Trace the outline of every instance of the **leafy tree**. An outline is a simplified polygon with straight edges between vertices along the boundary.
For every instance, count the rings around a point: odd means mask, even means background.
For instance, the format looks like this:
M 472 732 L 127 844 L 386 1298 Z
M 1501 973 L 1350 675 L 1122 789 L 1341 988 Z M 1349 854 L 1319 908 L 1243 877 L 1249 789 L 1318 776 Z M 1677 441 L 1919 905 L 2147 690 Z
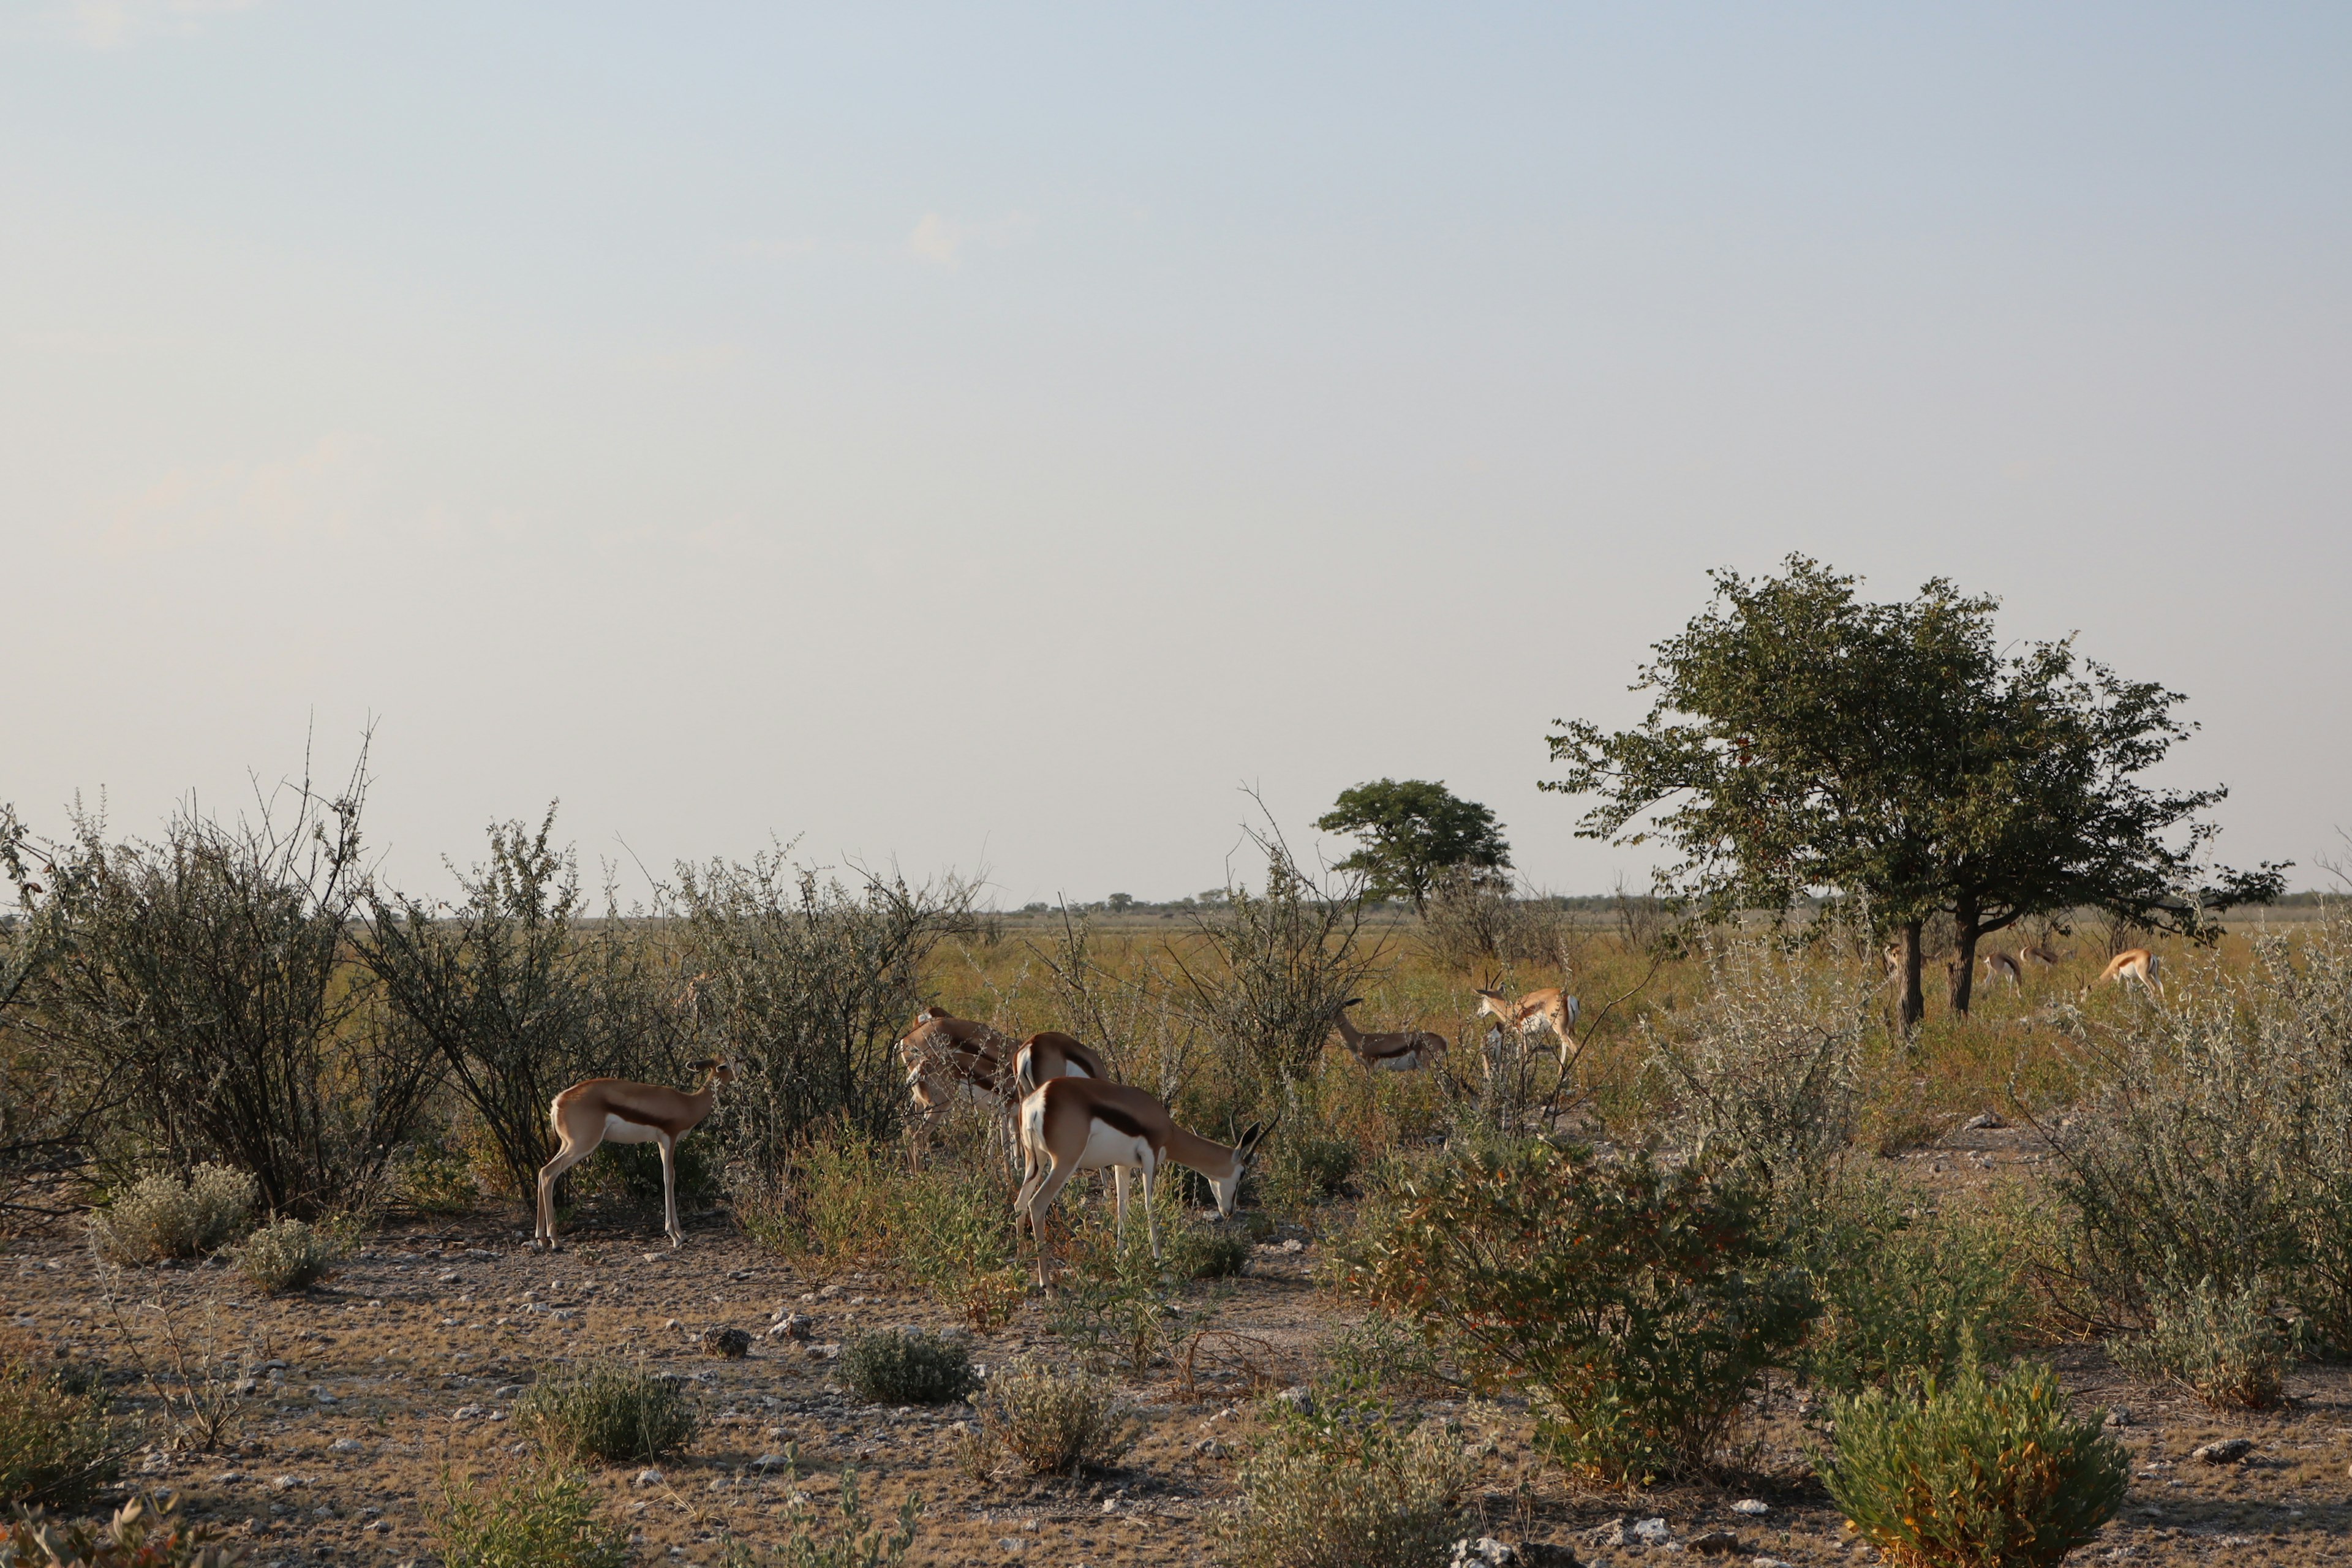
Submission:
M 1549 745 L 1570 773 L 1542 788 L 1600 796 L 1579 834 L 1631 845 L 1661 837 L 1685 858 L 1659 874 L 1664 889 L 1715 920 L 1745 909 L 1779 909 L 1823 889 L 1860 897 L 1902 942 L 1905 1026 L 1922 1016 L 1920 935 L 1930 914 L 1948 913 L 1958 934 L 1950 1001 L 1967 1011 L 1978 942 L 2026 918 L 2091 907 L 2205 942 L 2218 934 L 2211 910 L 2275 899 L 2284 889 L 2278 866 L 2241 873 L 2201 864 L 2216 826 L 2197 818 L 2227 792 L 2158 790 L 2140 781 L 2191 728 L 2172 716 L 2182 695 L 2078 658 L 2069 637 L 2004 657 L 1992 631 L 1996 601 L 1932 579 L 1913 600 L 1876 605 L 1856 598 L 1856 580 L 1792 554 L 1777 578 L 1713 573 L 1717 602 L 1655 650 L 1634 687 L 1658 694 L 1641 725 L 1612 735 L 1587 721 L 1561 722 Z
M 1364 846 L 1339 863 L 1338 869 L 1364 876 L 1366 895 L 1377 899 L 1410 898 L 1418 911 L 1425 911 L 1427 899 L 1441 872 L 1458 866 L 1490 870 L 1510 867 L 1509 850 L 1491 809 L 1454 795 L 1440 782 L 1382 779 L 1342 791 L 1331 810 L 1315 823 L 1319 831 L 1351 835 Z

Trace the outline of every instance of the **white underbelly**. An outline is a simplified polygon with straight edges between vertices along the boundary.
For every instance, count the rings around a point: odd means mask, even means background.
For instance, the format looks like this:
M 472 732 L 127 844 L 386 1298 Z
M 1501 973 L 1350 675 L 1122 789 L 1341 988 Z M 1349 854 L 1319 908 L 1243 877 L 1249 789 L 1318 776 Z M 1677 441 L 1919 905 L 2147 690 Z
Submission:
M 634 1143 L 658 1142 L 660 1135 L 659 1131 L 651 1126 L 607 1114 L 603 1140 L 609 1142 Z
M 1128 1166 L 1151 1170 L 1152 1152 L 1145 1140 L 1121 1131 L 1097 1121 L 1093 1125 L 1087 1143 L 1077 1162 L 1077 1169 L 1097 1170 L 1116 1166 Z

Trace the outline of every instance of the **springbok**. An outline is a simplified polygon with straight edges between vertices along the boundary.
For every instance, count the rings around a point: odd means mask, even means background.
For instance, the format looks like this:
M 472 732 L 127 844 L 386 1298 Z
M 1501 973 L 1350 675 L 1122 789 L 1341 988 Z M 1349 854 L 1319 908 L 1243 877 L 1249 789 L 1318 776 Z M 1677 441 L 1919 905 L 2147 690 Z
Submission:
M 1986 953 L 1983 960 L 1986 983 L 1990 984 L 2005 983 L 2014 987 L 2021 984 L 2022 969 L 2020 958 L 2016 955 L 2001 951 L 1990 951 Z
M 1159 1167 L 1171 1162 L 1193 1169 L 1210 1181 L 1221 1217 L 1232 1216 L 1243 1176 L 1268 1130 L 1254 1122 L 1234 1146 L 1221 1145 L 1178 1126 L 1161 1101 L 1141 1089 L 1093 1078 L 1065 1076 L 1045 1079 L 1023 1100 L 1018 1121 L 1025 1178 L 1015 1202 L 1016 1226 L 1025 1219 L 1038 1247 L 1038 1283 L 1047 1286 L 1048 1266 L 1043 1220 L 1064 1186 L 1079 1171 L 1109 1168 L 1113 1173 L 1118 1230 L 1122 1240 L 1130 1168 L 1140 1173 L 1148 1236 L 1155 1261 L 1160 1256 L 1151 1201 Z
M 2144 948 L 2133 948 L 2116 954 L 2105 968 L 2095 984 L 2111 982 L 2120 985 L 2128 981 L 2137 982 L 2142 988 L 2158 995 L 2162 994 L 2159 956 Z
M 1334 1015 L 1335 1025 L 1348 1049 L 1356 1054 L 1367 1068 L 1401 1071 L 1418 1070 L 1445 1058 L 1449 1042 L 1435 1033 L 1414 1030 L 1368 1034 L 1359 1029 L 1348 1016 L 1348 1009 L 1363 1002 L 1360 997 L 1342 1003 Z
M 1034 1092 L 1040 1082 L 1065 1076 L 1108 1079 L 1111 1076 L 1098 1054 L 1070 1035 L 1054 1031 L 1040 1031 L 1023 1040 L 1014 1060 L 1013 1080 L 1023 1097 Z
M 556 1179 L 603 1143 L 658 1143 L 664 1181 L 665 1230 L 674 1249 L 683 1244 L 675 1199 L 675 1155 L 677 1141 L 706 1119 L 713 1108 L 717 1085 L 734 1081 L 735 1070 L 722 1059 L 708 1058 L 692 1063 L 692 1071 L 709 1074 L 699 1089 L 690 1093 L 667 1087 L 610 1078 L 587 1079 L 559 1092 L 551 1101 L 551 1122 L 560 1149 L 537 1177 L 537 1219 L 532 1246 L 552 1251 L 556 1247 L 553 1190 Z
M 1014 1051 L 1011 1041 L 988 1025 L 951 1015 L 935 1005 L 919 1012 L 908 1034 L 896 1046 L 907 1071 L 906 1083 L 913 1100 L 926 1118 L 935 1115 L 959 1094 L 987 1105 L 1003 1104 L 1013 1096 L 1012 1066 Z
M 1516 1028 L 1523 1037 L 1549 1031 L 1558 1039 L 1562 1068 L 1567 1066 L 1573 1045 L 1573 1032 L 1580 1012 L 1579 1000 L 1558 987 L 1528 991 L 1513 1002 L 1500 990 L 1482 987 L 1475 990 L 1481 1000 L 1476 1016 L 1493 1016 L 1500 1021 L 1497 1027 Z
M 2071 956 L 2071 950 L 2057 950 L 2045 941 L 2022 947 L 2018 956 L 2024 962 L 2045 969 L 2055 967 Z

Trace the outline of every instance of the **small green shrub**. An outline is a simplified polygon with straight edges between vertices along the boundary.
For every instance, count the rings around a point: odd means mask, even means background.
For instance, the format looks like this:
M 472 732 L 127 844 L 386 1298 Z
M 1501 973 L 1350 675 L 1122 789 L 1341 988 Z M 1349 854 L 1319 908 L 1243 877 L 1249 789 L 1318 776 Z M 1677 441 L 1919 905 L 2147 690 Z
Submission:
M 845 1467 L 841 1473 L 839 1496 L 832 1509 L 823 1509 L 804 1492 L 793 1491 L 786 1513 L 792 1534 L 783 1542 L 762 1549 L 731 1539 L 719 1561 L 719 1568 L 892 1568 L 904 1560 L 917 1535 L 924 1503 L 919 1494 L 909 1494 L 902 1502 L 894 1521 L 877 1528 L 862 1499 L 856 1469 Z
M 1326 1423 L 1295 1418 L 1283 1422 L 1240 1468 L 1240 1500 L 1218 1523 L 1226 1560 L 1240 1568 L 1433 1568 L 1464 1528 L 1463 1499 L 1475 1473 L 1459 1440 L 1440 1430 L 1401 1431 L 1382 1418 Z
M 1337 1194 L 1358 1166 L 1358 1149 L 1350 1140 L 1298 1127 L 1269 1141 L 1256 1184 L 1264 1203 L 1276 1209 L 1295 1213 L 1328 1202 Z
M 1092 1373 L 1038 1362 L 1022 1362 L 993 1373 L 976 1399 L 982 1432 L 991 1444 L 1012 1453 L 1034 1473 L 1074 1474 L 1083 1468 L 1108 1469 L 1116 1466 L 1141 1435 L 1141 1426 L 1112 1384 Z
M 1120 1240 L 1110 1215 L 1074 1205 L 1066 1211 L 1070 1224 L 1066 1247 L 1056 1256 L 1061 1268 L 1047 1315 L 1047 1326 L 1057 1337 L 1088 1352 L 1108 1353 L 1131 1372 L 1141 1373 L 1160 1359 L 1181 1331 L 1181 1312 L 1171 1276 L 1150 1254 L 1139 1214 L 1131 1215 L 1127 1238 Z
M 1537 1410 L 1538 1442 L 1572 1468 L 1620 1484 L 1705 1467 L 1727 1438 L 1759 1374 L 1793 1352 L 1818 1310 L 1801 1270 L 1789 1266 L 1786 1244 L 1752 1187 L 1717 1185 L 1691 1167 L 1665 1173 L 1644 1158 L 1603 1164 L 1585 1147 L 1529 1143 L 1498 1151 L 1468 1151 L 1433 1163 L 1372 1205 L 1343 1248 L 1341 1285 L 1411 1323 L 1483 1386 L 1521 1389 Z
M 602 1363 L 534 1384 L 517 1403 L 512 1413 L 516 1426 L 544 1451 L 565 1461 L 617 1464 L 656 1460 L 683 1448 L 693 1440 L 698 1426 L 698 1413 L 677 1382 L 614 1363 Z
M 185 1182 L 166 1172 L 145 1176 L 89 1219 L 91 1243 L 104 1260 L 126 1266 L 146 1265 L 165 1258 L 188 1258 L 209 1253 L 235 1238 L 248 1224 L 258 1189 L 250 1176 L 223 1165 L 198 1165 Z
M 537 1468 L 486 1484 L 444 1477 L 442 1503 L 431 1518 L 435 1542 L 446 1568 L 623 1568 L 630 1557 L 626 1531 L 598 1520 L 595 1496 L 580 1475 L 553 1468 Z
M 2158 1300 L 2153 1306 L 2153 1324 L 2146 1334 L 2109 1343 L 2115 1363 L 2134 1375 L 2150 1381 L 2171 1380 L 2193 1391 L 2214 1409 L 2273 1409 L 2285 1402 L 2285 1372 L 2294 1349 L 2289 1336 L 2266 1309 L 2258 1289 L 2226 1287 L 2209 1278 L 2179 1295 Z
M 394 1190 L 401 1201 L 422 1212 L 439 1215 L 469 1213 L 483 1192 L 475 1177 L 472 1163 L 465 1154 L 452 1151 L 437 1142 L 411 1146 L 404 1152 L 394 1173 Z
M 344 1250 L 339 1239 L 298 1219 L 283 1219 L 257 1229 L 234 1249 L 235 1266 L 248 1281 L 266 1293 L 274 1294 L 302 1289 L 329 1275 Z
M 1823 1308 L 1804 1349 L 1804 1366 L 1812 1378 L 1837 1393 L 1891 1383 L 1902 1374 L 1947 1376 L 1970 1357 L 2003 1358 L 2032 1316 L 2032 1298 L 2008 1240 L 1992 1226 L 1952 1215 L 1916 1215 L 1907 1212 L 1903 1189 L 1883 1179 L 1848 1177 L 1799 1221 L 1799 1247 Z
M 964 1398 L 977 1384 L 968 1348 L 961 1342 L 918 1330 L 894 1330 L 857 1336 L 845 1349 L 840 1364 L 840 1376 L 862 1400 L 887 1405 L 949 1404 Z
M 123 1504 L 107 1522 L 53 1523 L 42 1518 L 37 1510 L 0 1523 L 0 1568 L 230 1568 L 243 1560 L 241 1552 L 219 1542 L 214 1529 L 191 1524 L 178 1516 L 178 1499 L 168 1496 L 134 1498 Z
M 1164 1256 L 1167 1268 L 1180 1278 L 1191 1279 L 1223 1279 L 1241 1275 L 1246 1270 L 1251 1255 L 1251 1242 L 1236 1230 L 1185 1223 L 1166 1238 Z
M 2040 1363 L 2019 1363 L 1995 1382 L 1972 1363 L 1947 1380 L 1929 1379 L 1901 1390 L 1872 1389 L 1834 1405 L 1834 1448 L 1819 1465 L 1826 1489 L 1867 1541 L 1898 1568 L 2047 1568 L 2090 1541 L 2121 1505 L 2128 1482 L 2128 1454 L 2102 1432 L 2097 1418 L 2075 1420 L 2053 1372 Z
M 1025 1280 L 1017 1261 L 1012 1208 L 1013 1191 L 1005 1182 L 943 1164 L 898 1181 L 891 1218 L 896 1265 L 917 1285 L 957 1305 L 978 1331 L 992 1331 L 1008 1320 L 1025 1294 Z
M 0 1505 L 40 1504 L 73 1510 L 86 1505 L 121 1473 L 125 1448 L 107 1416 L 103 1399 L 89 1392 L 70 1390 L 25 1361 L 0 1362 Z

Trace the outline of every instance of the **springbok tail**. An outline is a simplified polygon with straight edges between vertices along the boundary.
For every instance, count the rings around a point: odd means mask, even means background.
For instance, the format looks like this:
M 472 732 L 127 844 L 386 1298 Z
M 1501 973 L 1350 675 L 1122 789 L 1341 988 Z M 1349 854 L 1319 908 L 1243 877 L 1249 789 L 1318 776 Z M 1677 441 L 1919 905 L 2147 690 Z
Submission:
M 1014 1079 L 1021 1095 L 1024 1098 L 1037 1091 L 1038 1082 L 1035 1077 L 1032 1047 L 1025 1044 L 1020 1047 L 1016 1057 Z

